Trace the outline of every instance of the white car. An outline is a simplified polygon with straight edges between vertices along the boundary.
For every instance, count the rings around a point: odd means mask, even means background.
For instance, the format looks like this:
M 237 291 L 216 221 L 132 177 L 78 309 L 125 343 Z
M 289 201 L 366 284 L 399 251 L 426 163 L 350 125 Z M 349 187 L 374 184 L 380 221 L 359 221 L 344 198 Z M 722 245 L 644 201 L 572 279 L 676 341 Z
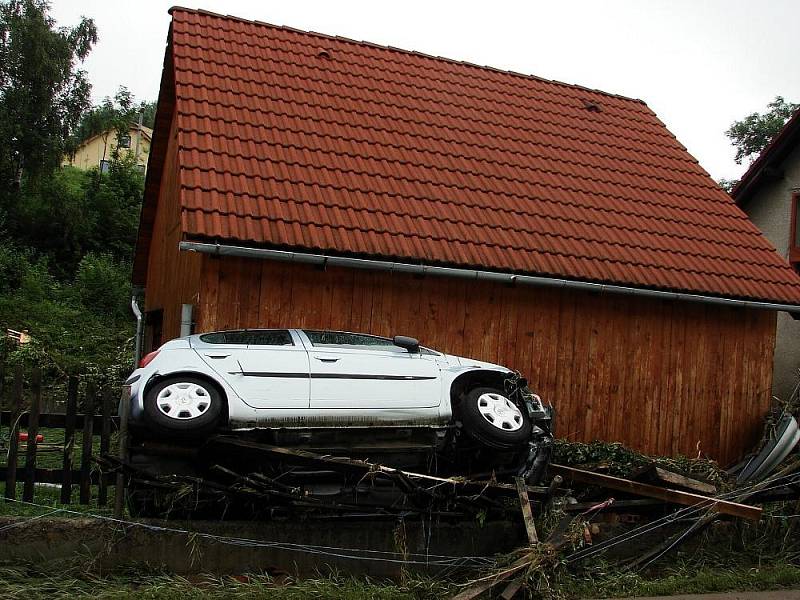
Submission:
M 205 333 L 172 340 L 145 356 L 125 384 L 131 399 L 130 418 L 158 433 L 198 435 L 219 427 L 233 429 L 275 428 L 452 426 L 456 424 L 482 445 L 501 450 L 517 449 L 546 432 L 536 424 L 548 420 L 551 412 L 538 397 L 528 392 L 525 382 L 506 367 L 441 353 L 421 346 L 415 339 L 401 336 L 392 339 L 357 333 L 300 329 L 261 329 Z

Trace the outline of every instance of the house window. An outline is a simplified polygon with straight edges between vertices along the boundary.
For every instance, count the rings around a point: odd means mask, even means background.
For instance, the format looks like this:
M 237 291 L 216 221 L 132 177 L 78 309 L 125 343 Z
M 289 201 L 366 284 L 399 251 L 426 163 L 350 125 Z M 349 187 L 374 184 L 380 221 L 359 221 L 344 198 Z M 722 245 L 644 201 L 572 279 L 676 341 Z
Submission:
M 123 148 L 130 148 L 131 144 L 131 136 L 128 134 L 121 134 L 118 139 L 118 147 Z
M 110 161 L 106 160 L 101 160 L 100 163 L 100 172 L 105 174 L 109 172 L 110 168 Z
M 789 261 L 798 273 L 800 273 L 800 214 L 797 213 L 800 211 L 800 192 L 795 192 L 792 197 L 791 206 L 791 224 L 789 244 Z

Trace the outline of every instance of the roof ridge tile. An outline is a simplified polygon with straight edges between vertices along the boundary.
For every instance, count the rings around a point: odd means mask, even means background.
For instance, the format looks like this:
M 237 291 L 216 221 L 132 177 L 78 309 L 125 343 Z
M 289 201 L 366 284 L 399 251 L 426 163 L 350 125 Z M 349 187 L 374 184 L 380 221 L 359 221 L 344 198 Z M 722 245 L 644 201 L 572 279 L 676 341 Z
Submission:
M 366 47 L 419 56 L 427 59 L 460 65 L 496 73 L 535 80 L 540 82 L 599 94 L 605 96 L 646 106 L 643 100 L 575 84 L 545 78 L 532 74 L 524 74 L 489 66 L 482 66 L 474 63 L 436 56 L 417 51 L 388 46 L 341 36 L 299 29 L 290 26 L 273 24 L 266 22 L 247 19 L 230 15 L 225 15 L 202 9 L 192 9 L 180 6 L 173 6 L 168 11 L 175 19 L 175 12 L 181 11 L 231 21 L 235 21 L 280 30 L 290 31 L 297 34 L 306 35 L 353 44 Z

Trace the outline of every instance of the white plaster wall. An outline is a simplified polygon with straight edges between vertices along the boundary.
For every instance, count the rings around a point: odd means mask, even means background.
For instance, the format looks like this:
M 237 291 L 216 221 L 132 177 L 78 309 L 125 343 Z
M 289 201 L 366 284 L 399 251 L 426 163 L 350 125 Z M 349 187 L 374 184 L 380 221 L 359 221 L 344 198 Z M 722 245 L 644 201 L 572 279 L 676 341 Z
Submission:
M 781 164 L 784 174 L 782 179 L 763 184 L 743 208 L 750 218 L 756 224 L 775 247 L 781 256 L 788 260 L 791 219 L 791 201 L 792 193 L 800 190 L 800 146 Z M 777 321 L 777 332 L 774 365 L 773 394 L 782 399 L 788 398 L 798 381 L 798 370 L 800 370 L 800 320 L 795 320 L 786 313 L 779 313 Z

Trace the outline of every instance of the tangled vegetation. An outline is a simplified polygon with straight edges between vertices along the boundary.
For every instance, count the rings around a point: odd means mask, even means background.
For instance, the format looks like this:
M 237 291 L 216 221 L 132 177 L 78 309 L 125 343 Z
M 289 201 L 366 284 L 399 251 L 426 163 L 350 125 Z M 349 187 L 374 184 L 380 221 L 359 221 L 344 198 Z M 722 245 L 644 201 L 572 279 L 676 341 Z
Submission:
M 597 441 L 589 443 L 571 442 L 564 440 L 556 440 L 553 458 L 555 463 L 577 467 L 589 467 L 602 470 L 612 475 L 623 477 L 629 477 L 637 470 L 652 464 L 670 469 L 706 480 L 718 486 L 724 486 L 726 479 L 725 473 L 715 461 L 702 458 L 674 457 L 675 458 L 648 456 L 633 450 L 620 443 L 612 443 Z

